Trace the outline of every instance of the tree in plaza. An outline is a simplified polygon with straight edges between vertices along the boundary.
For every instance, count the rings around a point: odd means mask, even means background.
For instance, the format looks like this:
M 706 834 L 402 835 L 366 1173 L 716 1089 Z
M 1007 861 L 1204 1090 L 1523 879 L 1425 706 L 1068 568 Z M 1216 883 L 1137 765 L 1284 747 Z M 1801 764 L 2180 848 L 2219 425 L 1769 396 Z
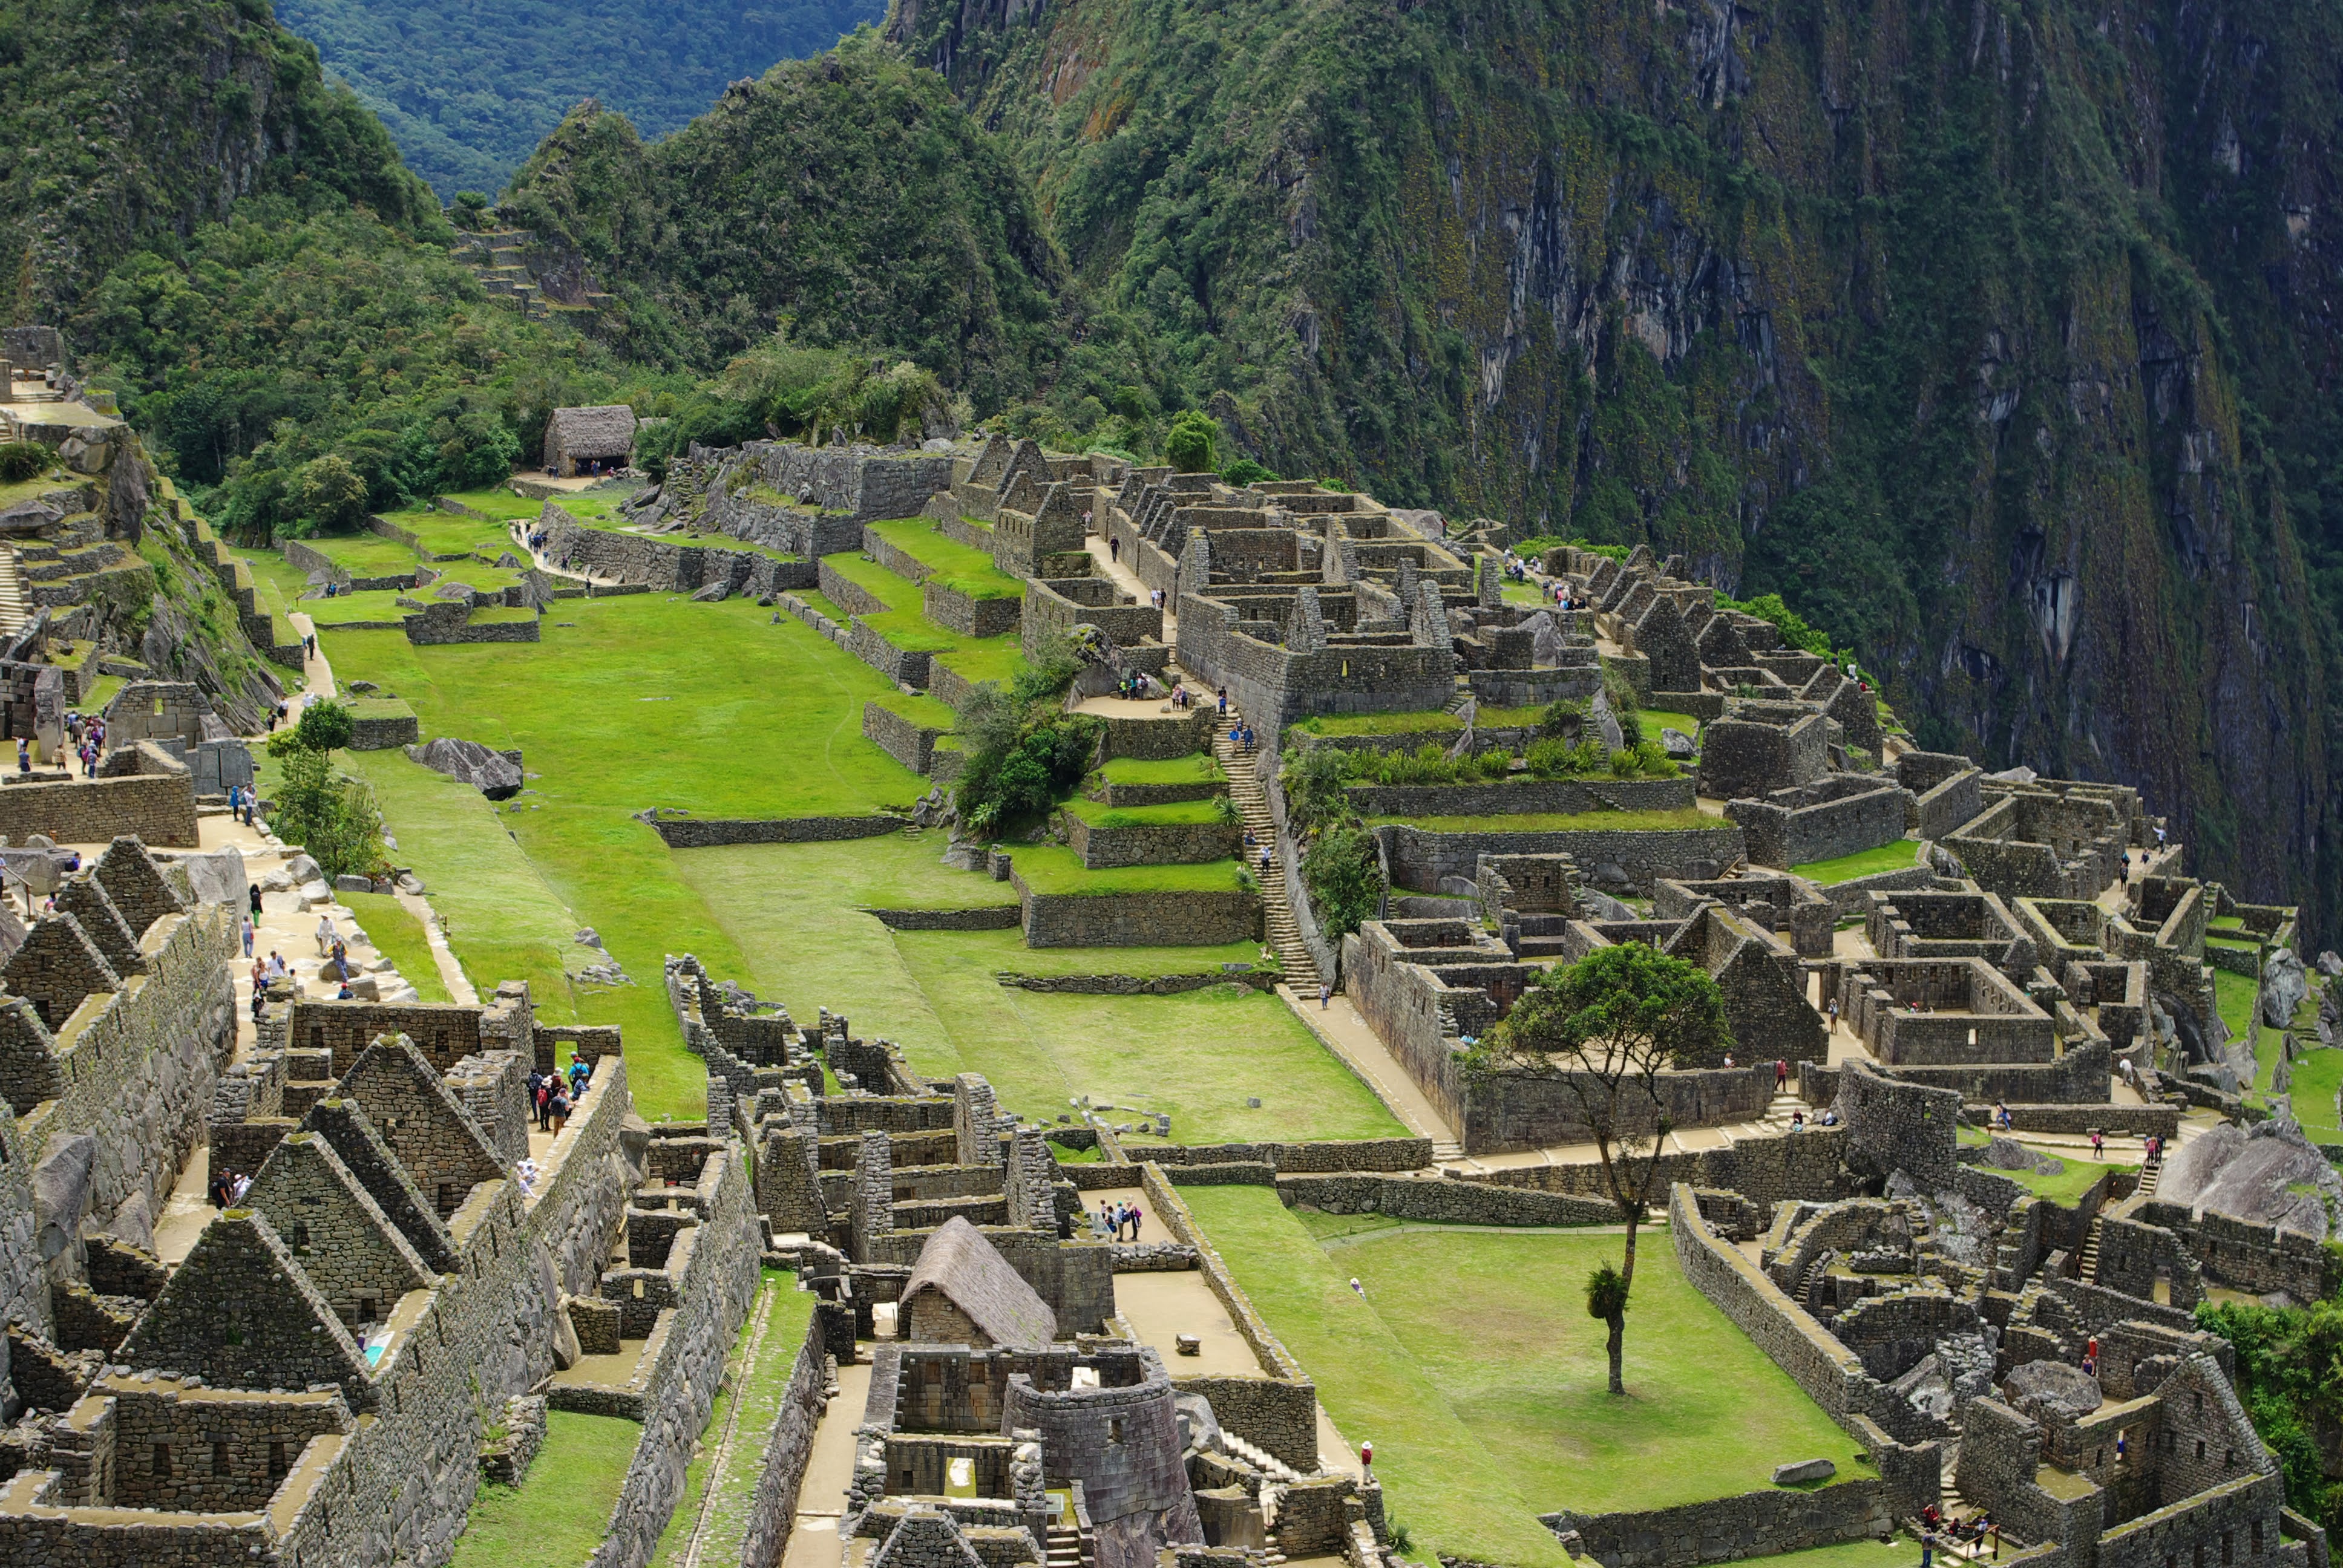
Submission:
M 1589 1314 L 1608 1325 L 1609 1388 L 1612 1394 L 1624 1394 L 1622 1370 L 1624 1321 L 1635 1269 L 1638 1228 L 1650 1203 L 1670 1122 L 1658 1076 L 1665 1068 L 1715 1065 L 1731 1042 L 1720 990 L 1703 969 L 1638 941 L 1599 949 L 1576 964 L 1548 970 L 1464 1061 L 1468 1073 L 1529 1077 L 1560 1082 L 1576 1101 L 1596 1149 L 1606 1191 L 1625 1226 L 1623 1263 L 1599 1265 L 1585 1286 Z

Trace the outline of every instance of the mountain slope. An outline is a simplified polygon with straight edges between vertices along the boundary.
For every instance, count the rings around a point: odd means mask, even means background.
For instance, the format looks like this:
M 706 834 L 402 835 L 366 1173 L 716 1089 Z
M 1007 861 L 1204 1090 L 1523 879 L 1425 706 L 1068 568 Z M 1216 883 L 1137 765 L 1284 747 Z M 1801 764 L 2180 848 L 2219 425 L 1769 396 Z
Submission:
M 705 108 L 731 80 L 760 74 L 777 60 L 814 54 L 861 24 L 877 21 L 882 7 L 872 0 L 785 0 L 746 10 L 734 0 L 582 0 L 557 6 L 539 0 L 285 0 L 277 10 L 282 23 L 317 45 L 329 70 L 347 83 L 388 127 L 410 166 L 447 199 L 463 187 L 494 193 L 578 101 L 598 96 L 651 136 L 666 135 Z
M 2327 788 L 2338 749 L 2325 700 L 2338 607 L 2314 591 L 2343 518 L 2324 435 L 2343 347 L 2325 304 L 2343 246 L 2331 198 L 2335 22 L 2297 0 L 2073 5 L 1508 4 L 1441 0 L 1410 7 L 1074 0 L 1039 14 L 899 0 L 888 33 L 936 68 L 1021 162 L 1077 276 L 1169 344 L 1186 385 L 1279 472 L 1353 474 L 1392 498 L 1686 553 L 1714 580 L 1745 592 L 1775 588 L 1896 678 L 1896 702 L 1929 740 L 2041 769 L 2138 782 L 2200 849 L 2202 868 L 2256 896 L 2307 898 L 2322 930 L 2340 879 Z
M 988 413 L 1035 386 L 1060 352 L 1064 269 L 1014 168 L 969 121 L 933 75 L 910 68 L 895 51 L 869 37 L 849 40 L 820 60 L 785 63 L 757 82 L 733 85 L 709 111 L 670 136 L 647 146 L 624 117 L 588 103 L 568 117 L 516 176 L 500 210 L 506 219 L 579 251 L 598 276 L 627 292 L 639 323 L 647 314 L 673 322 L 696 358 L 713 363 L 785 326 L 800 344 L 863 347 L 912 356 Z

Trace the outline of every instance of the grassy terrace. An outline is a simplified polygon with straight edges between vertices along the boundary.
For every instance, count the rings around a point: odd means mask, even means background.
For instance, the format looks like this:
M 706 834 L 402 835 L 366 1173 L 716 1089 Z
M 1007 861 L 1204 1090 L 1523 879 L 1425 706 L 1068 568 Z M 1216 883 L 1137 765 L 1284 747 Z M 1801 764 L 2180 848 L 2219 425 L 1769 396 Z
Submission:
M 327 558 L 356 578 L 369 578 L 414 573 L 419 563 L 413 551 L 395 539 L 369 534 L 346 537 L 322 537 L 296 541 Z
M 944 536 L 934 522 L 924 518 L 873 522 L 867 529 L 930 568 L 940 585 L 976 598 L 1017 598 L 1022 596 L 1024 580 L 999 570 L 990 554 Z
M 1098 771 L 1108 781 L 1124 784 L 1169 784 L 1218 781 L 1222 776 L 1215 759 L 1208 753 L 1197 752 L 1184 757 L 1159 759 L 1120 758 L 1110 759 Z
M 1185 826 L 1230 821 L 1219 799 L 1135 807 L 1114 808 L 1094 801 L 1078 798 L 1066 803 L 1065 809 L 1092 827 L 1111 829 L 1159 826 Z
M 1095 870 L 1085 868 L 1073 850 L 1062 846 L 1046 844 L 1017 847 L 1012 855 L 1013 870 L 1035 894 L 1102 895 L 1206 891 L 1227 892 L 1240 890 L 1240 869 L 1232 859 L 1204 863 L 1131 867 Z
M 433 508 L 384 514 L 384 520 L 415 536 L 427 554 L 440 556 L 485 551 L 492 558 L 511 544 L 503 522 L 451 513 Z M 533 519 L 537 513 L 525 514 Z
M 906 693 L 897 690 L 877 699 L 882 708 L 924 727 L 949 730 L 957 721 L 957 715 L 950 706 L 932 697 Z
M 2013 1178 L 2036 1194 L 2069 1206 L 2078 1201 L 2100 1177 L 2108 1171 L 2137 1171 L 2137 1165 L 2119 1161 L 2098 1161 L 2069 1155 L 2059 1155 L 2066 1168 L 2057 1173 L 2005 1171 L 1995 1172 Z
M 399 975 L 415 987 L 421 1000 L 427 1003 L 447 1003 L 453 1000 L 431 952 L 423 922 L 391 895 L 347 893 L 340 896 L 379 951 L 396 965 Z
M 1792 868 L 1794 873 L 1822 884 L 1828 885 L 1881 872 L 1911 869 L 1917 864 L 1918 844 L 1913 839 L 1899 839 L 1886 845 L 1829 860 L 1812 862 Z
M 927 618 L 920 609 L 920 588 L 856 552 L 840 552 L 823 558 L 822 562 L 890 607 L 886 611 L 858 618 L 900 650 L 931 653 L 956 674 L 973 684 L 990 680 L 1005 684 L 1025 667 L 1017 633 L 982 639 L 965 637 Z M 842 621 L 849 618 L 832 606 L 822 612 Z
M 522 497 L 506 487 L 498 487 L 481 491 L 452 493 L 445 498 L 470 508 L 498 521 L 523 518 L 533 519 L 540 516 L 544 503 L 540 500 Z
M 653 1568 L 670 1568 L 684 1562 L 704 1513 L 707 1523 L 699 1559 L 709 1563 L 738 1563 L 750 1520 L 754 1489 L 764 1461 L 764 1437 L 777 1414 L 812 1315 L 815 1296 L 797 1289 L 794 1273 L 767 1270 L 764 1287 L 744 1322 L 703 1433 L 701 1451 L 690 1461 L 683 1493 L 652 1558 Z M 711 1469 L 728 1423 L 734 1429 L 732 1446 L 721 1469 Z M 749 1352 L 761 1318 L 765 1336 L 752 1361 Z
M 2289 1092 L 2294 1111 L 2307 1136 L 2316 1144 L 2343 1144 L 2343 1120 L 2338 1120 L 2337 1102 L 2338 1090 L 2343 1090 L 2343 1049 L 2312 1048 L 2296 1062 Z
M 1765 1356 L 1682 1279 L 1664 1227 L 1644 1232 L 1626 1340 L 1625 1401 L 1606 1394 L 1602 1327 L 1583 1311 L 1583 1282 L 1596 1261 L 1616 1259 L 1620 1238 L 1608 1231 L 1510 1231 L 1288 1211 L 1265 1189 L 1189 1187 L 1182 1195 L 1272 1328 L 1318 1382 L 1320 1397 L 1348 1442 L 1374 1441 L 1388 1507 L 1421 1551 L 1536 1568 L 1556 1568 L 1568 1561 L 1534 1516 L 1564 1505 L 1593 1511 L 1662 1507 L 1763 1488 L 1785 1453 L 1832 1456 L 1845 1473 L 1863 1473 L 1852 1443 Z
M 1370 825 L 1402 825 L 1435 832 L 1632 831 L 1708 829 L 1729 826 L 1723 819 L 1689 808 L 1678 810 L 1605 811 L 1581 813 L 1524 813 L 1487 816 L 1376 817 L 1366 819 Z
M 1674 729 L 1696 740 L 1702 722 L 1687 714 L 1661 710 L 1645 709 L 1641 712 L 1640 719 L 1644 737 L 1657 741 L 1662 729 Z
M 639 1423 L 618 1417 L 550 1411 L 545 1443 L 519 1487 L 482 1486 L 462 1534 L 455 1542 L 450 1568 L 510 1568 L 513 1563 L 585 1563 L 600 1543 L 643 1429 Z

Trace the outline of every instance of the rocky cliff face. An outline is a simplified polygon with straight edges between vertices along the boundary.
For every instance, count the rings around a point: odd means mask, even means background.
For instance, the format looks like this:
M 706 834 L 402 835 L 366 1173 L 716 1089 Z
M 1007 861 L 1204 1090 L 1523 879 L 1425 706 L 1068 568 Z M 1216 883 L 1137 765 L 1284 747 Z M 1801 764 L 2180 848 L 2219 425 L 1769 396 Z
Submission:
M 1884 671 L 1924 740 L 2053 772 L 2134 781 L 2199 849 L 2199 869 L 2255 897 L 2304 899 L 2322 930 L 2343 879 L 2326 795 L 2336 747 L 2324 704 L 2335 604 L 2318 587 L 2343 517 L 2331 385 L 2343 352 L 2330 302 L 2343 248 L 2331 139 L 2339 25 L 2304 5 L 2147 0 L 2015 9 L 1966 3 L 1347 6 L 899 0 L 888 29 L 1011 146 L 1078 276 L 1164 337 L 1188 386 L 1276 470 L 1353 476 L 1393 499 L 1522 520 L 1527 530 L 1651 542 L 1739 593 L 1775 588 Z

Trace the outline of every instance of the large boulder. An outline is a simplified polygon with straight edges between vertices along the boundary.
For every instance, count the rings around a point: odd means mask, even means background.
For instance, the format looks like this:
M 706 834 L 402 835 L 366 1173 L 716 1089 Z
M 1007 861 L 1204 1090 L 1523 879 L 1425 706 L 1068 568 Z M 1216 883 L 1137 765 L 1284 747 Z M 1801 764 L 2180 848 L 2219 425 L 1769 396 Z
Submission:
M 2330 1234 L 2329 1206 L 2343 1204 L 2343 1179 L 2289 1117 L 2278 1117 L 2246 1130 L 2227 1122 L 2208 1129 L 2168 1154 L 2157 1188 L 2158 1200 L 2301 1232 L 2323 1241 Z
M 417 761 L 475 787 L 491 800 L 504 800 L 518 793 L 523 782 L 520 766 L 478 742 L 442 737 L 409 752 Z
M 230 845 L 213 850 L 179 857 L 178 864 L 185 869 L 192 893 L 198 901 L 245 906 L 249 886 L 243 856 L 236 847 Z
M 2289 949 L 2280 948 L 2272 952 L 2265 963 L 2260 991 L 2262 1022 L 2270 1028 L 2287 1028 L 2309 989 L 2304 962 Z
M 2016 1367 L 2004 1381 L 2004 1391 L 2009 1403 L 2023 1413 L 2043 1422 L 2070 1422 L 2096 1412 L 2102 1402 L 2100 1388 L 2095 1377 L 2068 1363 L 2051 1360 L 2038 1360 Z

